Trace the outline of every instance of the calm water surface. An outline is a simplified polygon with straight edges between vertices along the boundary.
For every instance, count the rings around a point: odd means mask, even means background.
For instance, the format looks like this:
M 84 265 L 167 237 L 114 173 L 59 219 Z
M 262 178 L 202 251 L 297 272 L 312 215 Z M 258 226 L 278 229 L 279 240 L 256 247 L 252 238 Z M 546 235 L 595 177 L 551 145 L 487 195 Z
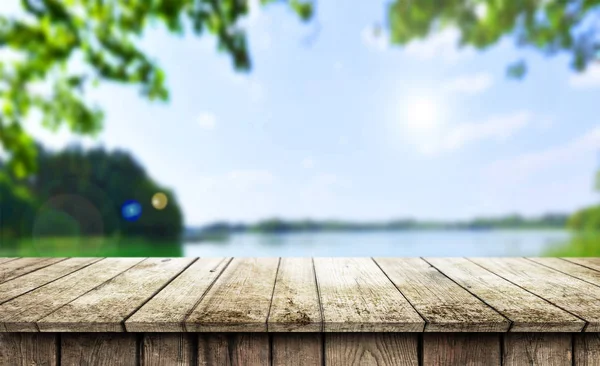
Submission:
M 537 230 L 519 231 L 500 230 L 496 231 L 430 231 L 380 232 L 312 233 L 274 234 L 234 234 L 225 242 L 212 242 L 192 243 L 184 245 L 184 256 L 213 256 L 246 256 L 263 257 L 280 256 L 295 257 L 318 256 L 486 256 L 536 256 L 543 255 L 545 251 L 553 246 L 567 242 L 571 238 L 567 231 L 553 230 Z

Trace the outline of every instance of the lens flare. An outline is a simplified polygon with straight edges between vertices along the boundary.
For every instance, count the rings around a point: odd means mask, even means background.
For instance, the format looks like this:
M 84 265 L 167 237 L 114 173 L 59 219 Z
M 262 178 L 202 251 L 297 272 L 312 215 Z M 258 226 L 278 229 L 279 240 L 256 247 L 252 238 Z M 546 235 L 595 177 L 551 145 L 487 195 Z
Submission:
M 122 206 L 121 212 L 124 219 L 128 221 L 133 222 L 137 221 L 141 216 L 142 210 L 142 206 L 138 201 L 132 200 L 127 200 Z
M 165 194 L 161 192 L 158 192 L 153 195 L 152 200 L 151 202 L 153 207 L 158 210 L 162 210 L 163 209 L 167 206 L 168 202 L 168 198 L 167 198 L 166 194 Z

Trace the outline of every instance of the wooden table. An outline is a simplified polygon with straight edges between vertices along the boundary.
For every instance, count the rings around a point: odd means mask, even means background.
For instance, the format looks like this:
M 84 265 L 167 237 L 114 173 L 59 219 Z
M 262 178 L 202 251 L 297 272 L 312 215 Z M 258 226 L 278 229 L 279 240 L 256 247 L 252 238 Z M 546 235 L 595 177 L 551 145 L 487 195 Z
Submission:
M 600 258 L 119 258 L 0 258 L 0 365 L 348 365 L 600 365 Z

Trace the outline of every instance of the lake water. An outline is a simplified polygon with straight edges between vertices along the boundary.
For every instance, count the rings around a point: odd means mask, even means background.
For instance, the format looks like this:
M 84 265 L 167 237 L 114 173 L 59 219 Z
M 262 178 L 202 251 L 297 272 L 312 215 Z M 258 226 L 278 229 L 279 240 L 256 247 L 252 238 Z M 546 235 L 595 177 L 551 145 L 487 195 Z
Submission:
M 374 256 L 469 256 L 473 257 L 484 256 L 539 256 L 552 247 L 569 241 L 570 235 L 567 231 L 553 230 L 529 230 L 525 231 L 496 230 L 492 231 L 419 231 L 315 233 L 269 234 L 234 234 L 225 242 L 211 242 L 191 243 L 184 245 L 184 255 L 192 257 L 211 257 L 220 256 L 287 257 Z

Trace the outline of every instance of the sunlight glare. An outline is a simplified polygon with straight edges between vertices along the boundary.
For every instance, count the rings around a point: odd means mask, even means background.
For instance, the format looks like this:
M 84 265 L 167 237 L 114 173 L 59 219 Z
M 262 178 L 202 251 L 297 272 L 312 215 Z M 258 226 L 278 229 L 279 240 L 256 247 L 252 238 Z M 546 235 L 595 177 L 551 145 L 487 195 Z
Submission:
M 436 104 L 431 98 L 417 98 L 408 102 L 406 106 L 406 112 L 405 116 L 407 125 L 410 129 L 420 131 L 431 131 L 437 129 L 441 123 L 437 102 Z

